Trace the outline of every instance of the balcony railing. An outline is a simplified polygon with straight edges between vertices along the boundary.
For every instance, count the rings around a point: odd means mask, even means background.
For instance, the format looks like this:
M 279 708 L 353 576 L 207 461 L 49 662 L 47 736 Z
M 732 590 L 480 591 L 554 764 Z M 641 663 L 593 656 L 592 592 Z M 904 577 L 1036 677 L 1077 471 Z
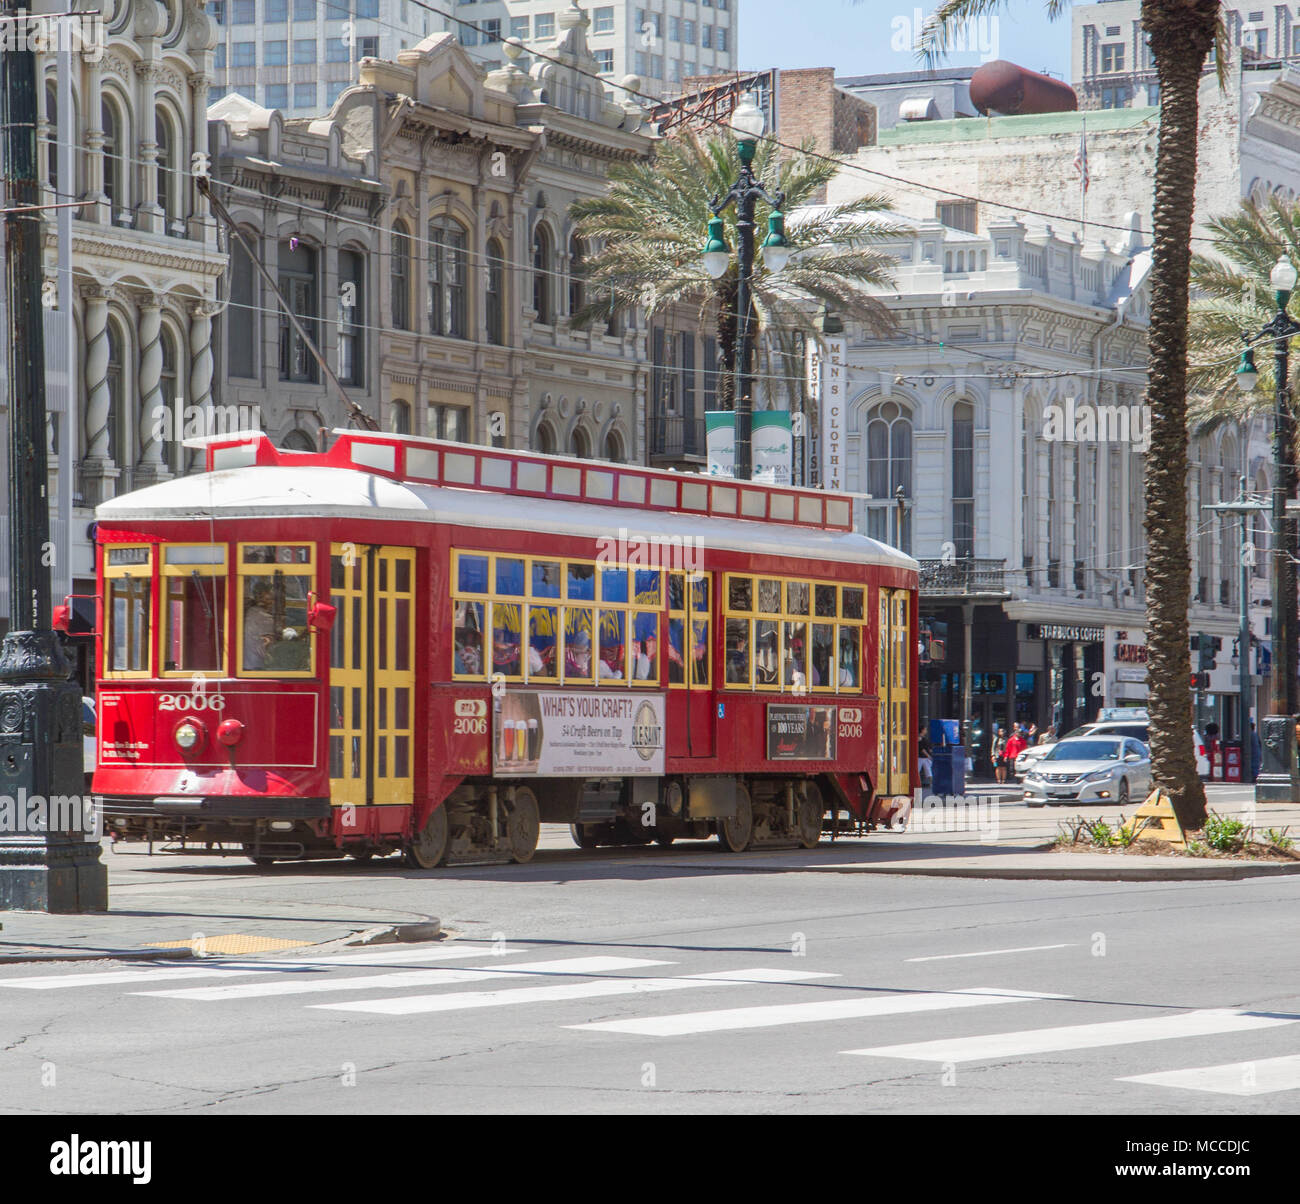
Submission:
M 706 452 L 705 424 L 703 418 L 692 418 L 661 413 L 653 415 L 651 421 L 650 456 L 663 458 L 704 457 Z
M 936 559 L 920 559 L 919 588 L 922 596 L 1007 595 L 1010 591 L 1004 560 L 987 558 L 960 558 L 952 560 Z

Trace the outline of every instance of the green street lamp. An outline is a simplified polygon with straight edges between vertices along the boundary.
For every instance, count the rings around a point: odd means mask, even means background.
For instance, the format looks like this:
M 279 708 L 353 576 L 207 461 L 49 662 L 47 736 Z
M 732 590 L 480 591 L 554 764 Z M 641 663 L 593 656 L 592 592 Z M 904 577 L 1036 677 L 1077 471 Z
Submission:
M 720 215 L 727 206 L 736 204 L 739 244 L 739 275 L 736 302 L 737 347 L 734 397 L 735 419 L 735 479 L 749 480 L 752 475 L 752 426 L 751 363 L 753 340 L 751 331 L 753 270 L 755 247 L 755 207 L 760 198 L 772 208 L 762 252 L 769 271 L 780 272 L 787 264 L 791 250 L 784 232 L 784 192 L 769 194 L 755 178 L 750 167 L 756 152 L 757 140 L 764 133 L 765 119 L 752 92 L 745 92 L 734 109 L 730 123 L 742 165 L 740 176 L 723 197 L 713 197 L 707 239 L 702 254 L 703 267 L 712 279 L 720 279 L 729 269 L 731 258 Z

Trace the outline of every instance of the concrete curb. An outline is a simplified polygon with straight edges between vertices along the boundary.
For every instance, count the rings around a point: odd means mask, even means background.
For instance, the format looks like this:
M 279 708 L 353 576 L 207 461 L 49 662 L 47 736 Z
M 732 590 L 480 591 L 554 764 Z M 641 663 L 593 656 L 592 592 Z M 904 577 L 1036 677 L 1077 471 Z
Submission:
M 436 940 L 443 932 L 439 917 L 428 917 L 421 921 L 379 926 L 297 948 L 242 955 L 228 954 L 206 954 L 202 960 L 251 960 L 261 958 L 272 960 L 278 957 L 290 959 L 308 954 L 317 955 L 321 952 L 392 943 L 410 943 Z M 148 949 L 133 947 L 125 949 L 83 949 L 67 948 L 9 953 L 0 953 L 0 965 L 44 962 L 189 960 L 197 957 L 191 947 Z
M 879 875 L 1016 880 L 1173 882 L 1206 881 L 1234 881 L 1248 878 L 1292 875 L 1300 873 L 1300 864 L 1239 862 L 1196 867 L 1181 867 L 1170 870 L 1141 865 L 1100 865 L 1092 867 L 1007 866 L 1001 867 L 888 865 L 803 867 L 817 872 L 843 874 L 864 873 Z

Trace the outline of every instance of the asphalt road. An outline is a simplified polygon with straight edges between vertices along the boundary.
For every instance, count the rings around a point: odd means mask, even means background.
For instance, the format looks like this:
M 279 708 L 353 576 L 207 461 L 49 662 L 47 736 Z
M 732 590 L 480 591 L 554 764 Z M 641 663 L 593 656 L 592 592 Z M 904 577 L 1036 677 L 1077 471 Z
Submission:
M 453 940 L 341 953 L 163 963 L 0 965 L 0 1111 L 43 1113 L 240 1113 L 591 1112 L 1285 1113 L 1300 1106 L 1300 879 L 1203 883 L 1004 882 L 717 869 L 651 849 L 542 854 L 534 865 L 418 870 L 328 862 L 259 874 L 243 863 L 149 862 L 140 873 L 238 904 L 241 897 L 390 908 L 441 916 Z M 1009 804 L 1007 820 L 1037 823 Z

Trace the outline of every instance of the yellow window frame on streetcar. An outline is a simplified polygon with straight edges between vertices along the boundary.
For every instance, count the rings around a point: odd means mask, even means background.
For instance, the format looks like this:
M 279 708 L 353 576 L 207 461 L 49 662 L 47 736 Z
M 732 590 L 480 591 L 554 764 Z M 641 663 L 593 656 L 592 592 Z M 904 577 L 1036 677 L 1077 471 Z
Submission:
M 152 589 L 154 544 L 121 543 L 104 545 L 102 550 L 105 587 L 103 618 L 103 655 L 102 676 L 106 679 L 120 680 L 146 678 L 152 676 Z M 120 603 L 127 627 L 124 651 L 131 667 L 121 668 L 115 662 Z
M 746 572 L 724 574 L 723 620 L 723 688 L 731 691 L 808 692 L 815 694 L 862 694 L 863 684 L 864 629 L 866 625 L 867 585 L 848 585 L 817 578 Z M 807 680 L 819 629 L 829 629 L 828 682 Z M 760 656 L 760 646 L 771 640 L 771 657 Z
M 191 677 L 197 672 L 224 677 L 227 671 L 228 601 L 228 548 L 226 544 L 197 543 L 170 543 L 161 545 L 160 587 L 160 611 L 158 625 L 160 676 L 164 678 Z M 194 600 L 216 626 L 218 635 L 212 647 L 216 655 L 202 663 L 179 665 L 167 658 L 173 643 L 173 624 L 179 625 L 180 631 L 176 634 L 183 649 L 187 642 L 186 630 L 192 618 L 197 621 L 192 604 Z M 196 591 L 193 600 L 188 593 L 190 586 Z
M 500 676 L 506 681 L 550 686 L 571 685 L 623 688 L 640 682 L 644 689 L 659 686 L 661 662 L 658 646 L 658 624 L 662 607 L 664 571 L 576 557 L 526 555 L 471 549 L 453 549 L 451 571 L 452 637 L 452 680 L 481 682 Z
M 316 550 L 314 542 L 257 540 L 237 544 L 237 604 L 238 609 L 236 671 L 240 678 L 313 678 L 317 655 L 315 635 L 308 622 L 309 599 L 316 586 Z M 265 612 L 263 588 L 271 594 L 271 612 L 254 615 L 252 611 Z M 268 552 L 276 559 L 263 559 Z M 282 596 L 275 597 L 278 585 Z M 269 583 L 259 585 L 259 577 Z

